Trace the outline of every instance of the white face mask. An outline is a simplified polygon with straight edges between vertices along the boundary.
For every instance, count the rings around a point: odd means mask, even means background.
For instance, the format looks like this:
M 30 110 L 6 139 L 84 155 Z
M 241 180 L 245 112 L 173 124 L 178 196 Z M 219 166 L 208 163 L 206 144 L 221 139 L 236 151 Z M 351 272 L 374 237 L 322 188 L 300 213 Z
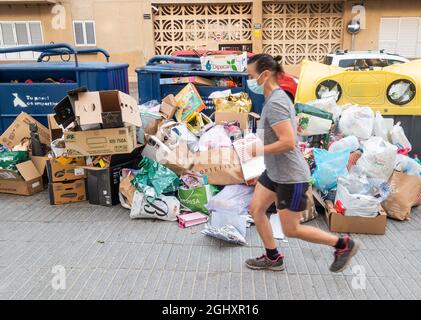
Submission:
M 264 86 L 263 84 L 261 85 L 258 84 L 258 81 L 263 73 L 261 73 L 257 79 L 248 79 L 247 81 L 247 85 L 250 90 L 254 93 L 257 94 L 261 94 L 261 96 L 264 92 Z

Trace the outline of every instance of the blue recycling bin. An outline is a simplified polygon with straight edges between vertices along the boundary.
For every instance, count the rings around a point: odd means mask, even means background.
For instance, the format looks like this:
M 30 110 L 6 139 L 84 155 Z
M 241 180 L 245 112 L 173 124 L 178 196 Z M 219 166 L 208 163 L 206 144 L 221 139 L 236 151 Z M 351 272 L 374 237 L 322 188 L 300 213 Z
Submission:
M 233 88 L 217 86 L 199 85 L 195 85 L 206 105 L 205 114 L 210 115 L 214 112 L 214 105 L 211 99 L 208 98 L 212 92 L 230 89 L 234 93 L 243 92 L 247 92 L 252 100 L 253 104 L 253 111 L 260 114 L 263 106 L 264 99 L 263 95 L 257 95 L 251 92 L 247 86 L 247 74 L 238 72 L 210 72 L 201 70 L 200 59 L 168 56 L 156 56 L 149 60 L 146 66 L 135 69 L 138 76 L 138 85 L 139 103 L 142 104 L 152 100 L 156 100 L 160 102 L 164 97 L 170 94 L 176 95 L 187 84 L 161 84 L 161 80 L 166 78 L 191 77 L 197 76 L 209 79 L 230 78 L 236 82 L 238 86 Z
M 40 52 L 40 56 L 37 62 L 12 64 L 0 64 L 0 134 L 7 128 L 22 111 L 26 112 L 45 125 L 47 125 L 47 115 L 53 113 L 54 106 L 67 95 L 67 91 L 80 87 L 86 87 L 89 91 L 108 90 L 119 90 L 129 94 L 128 73 L 128 63 L 109 63 L 109 53 L 99 48 L 83 50 L 77 50 L 67 44 L 51 44 L 36 46 L 26 46 L 7 48 L 0 48 L 0 54 L 28 51 Z M 78 55 L 100 52 L 106 57 L 107 62 L 79 62 Z M 49 57 L 58 55 L 62 57 L 61 61 L 50 62 Z M 74 55 L 74 61 L 69 60 Z

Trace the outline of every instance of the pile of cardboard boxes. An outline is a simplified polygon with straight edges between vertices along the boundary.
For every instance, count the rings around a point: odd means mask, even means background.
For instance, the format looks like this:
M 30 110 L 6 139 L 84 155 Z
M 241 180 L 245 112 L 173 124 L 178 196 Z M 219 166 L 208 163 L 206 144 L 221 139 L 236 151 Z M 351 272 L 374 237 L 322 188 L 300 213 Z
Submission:
M 27 150 L 30 155 L 30 160 L 16 165 L 17 170 L 0 170 L 0 192 L 21 195 L 31 195 L 43 191 L 47 186 L 51 205 L 58 205 L 89 200 L 90 203 L 109 206 L 118 204 L 119 171 L 124 167 L 135 168 L 140 159 L 141 146 L 137 144 L 136 129 L 141 126 L 141 122 L 139 110 L 136 100 L 128 95 L 118 91 L 108 91 L 88 92 L 84 87 L 70 92 L 55 108 L 56 113 L 48 116 L 49 130 L 35 119 L 26 113 L 22 112 L 2 135 L 0 139 L 2 145 L 11 150 L 26 139 L 30 139 L 29 124 L 36 124 L 42 144 L 48 147 L 45 156 L 33 156 L 31 148 Z

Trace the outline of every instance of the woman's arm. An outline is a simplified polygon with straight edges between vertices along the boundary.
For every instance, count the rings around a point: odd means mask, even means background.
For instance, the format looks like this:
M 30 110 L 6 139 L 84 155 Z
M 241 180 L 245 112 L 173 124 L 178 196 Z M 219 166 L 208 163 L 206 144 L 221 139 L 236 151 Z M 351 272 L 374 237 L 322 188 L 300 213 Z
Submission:
M 269 145 L 265 145 L 263 150 L 264 154 L 277 154 L 289 152 L 295 148 L 296 142 L 294 131 L 289 119 L 275 124 L 272 128 L 278 137 L 278 141 Z

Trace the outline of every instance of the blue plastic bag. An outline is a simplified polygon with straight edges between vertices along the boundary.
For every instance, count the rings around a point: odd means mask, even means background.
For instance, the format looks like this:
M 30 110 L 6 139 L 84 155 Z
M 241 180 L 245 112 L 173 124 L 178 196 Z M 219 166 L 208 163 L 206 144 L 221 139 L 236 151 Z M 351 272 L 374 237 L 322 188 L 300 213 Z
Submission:
M 336 188 L 337 184 L 337 180 L 339 176 L 348 174 L 347 166 L 350 154 L 350 151 L 347 149 L 336 152 L 330 152 L 323 149 L 319 149 L 315 148 L 313 150 L 316 166 L 316 168 L 312 176 L 314 182 L 314 186 L 319 190 L 326 193 L 332 189 Z

